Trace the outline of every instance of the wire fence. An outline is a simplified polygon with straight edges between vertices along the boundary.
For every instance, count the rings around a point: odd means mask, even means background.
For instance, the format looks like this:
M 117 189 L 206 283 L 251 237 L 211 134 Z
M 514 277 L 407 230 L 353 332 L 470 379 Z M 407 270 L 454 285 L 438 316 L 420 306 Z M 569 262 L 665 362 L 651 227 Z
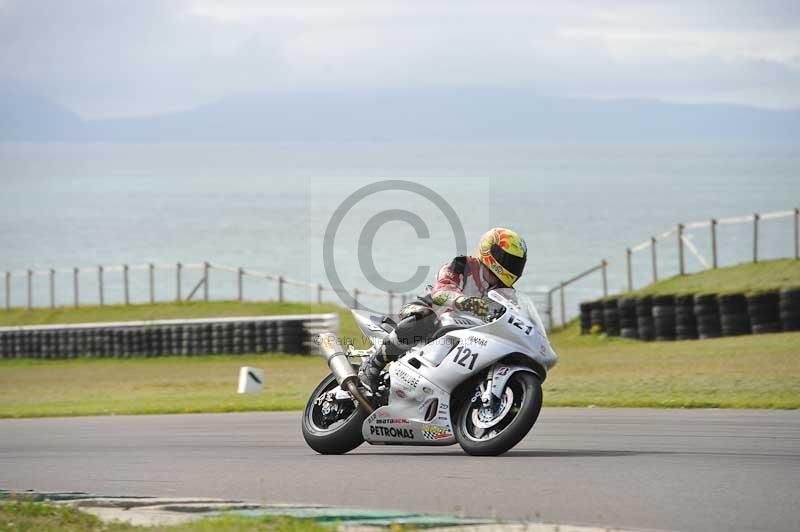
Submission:
M 138 303 L 205 301 L 216 300 L 300 302 L 319 303 L 329 302 L 338 291 L 331 287 L 244 268 L 206 262 L 196 263 L 177 263 L 171 264 L 129 264 L 106 266 L 20 270 L 4 272 L 4 304 L 6 309 L 44 307 L 121 304 L 128 305 Z M 367 291 L 356 288 L 350 292 L 358 309 L 363 302 L 382 305 L 390 315 L 410 298 L 410 294 L 397 294 L 390 292 Z
M 110 305 L 167 302 L 216 301 L 263 301 L 323 303 L 340 303 L 338 290 L 318 283 L 307 282 L 245 268 L 207 262 L 195 263 L 177 263 L 171 264 L 128 264 L 109 266 L 17 270 L 4 272 L 4 292 L 2 300 L 6 309 L 19 308 L 55 308 L 61 306 Z M 416 295 L 364 290 L 356 288 L 349 292 L 355 301 L 355 309 L 364 306 L 384 311 L 391 316 Z M 530 292 L 539 306 L 546 302 L 546 292 Z M 551 313 L 548 309 L 543 314 L 549 319 Z
M 547 301 L 545 305 L 548 327 L 557 324 L 564 325 L 578 313 L 566 310 L 578 306 L 568 304 L 566 287 L 582 282 L 598 272 L 600 284 L 589 289 L 576 290 L 579 294 L 605 297 L 609 295 L 609 268 L 613 266 L 624 268 L 623 284 L 618 292 L 633 291 L 638 284 L 647 284 L 666 278 L 665 272 L 676 272 L 679 276 L 688 273 L 687 257 L 692 255 L 697 264 L 694 270 L 716 269 L 724 263 L 733 264 L 742 261 L 741 250 L 745 247 L 751 261 L 755 263 L 760 260 L 778 258 L 789 258 L 800 259 L 800 209 L 791 210 L 682 223 L 653 236 L 637 245 L 627 248 L 624 253 L 611 258 L 604 258 L 597 264 L 559 283 L 545 292 Z M 769 254 L 764 251 L 764 222 L 788 218 L 792 220 L 791 240 L 785 236 L 787 227 L 769 234 Z M 722 251 L 721 233 L 724 226 L 739 226 L 750 234 L 732 233 L 728 235 L 739 255 Z M 702 239 L 701 231 L 706 233 L 706 257 L 697 242 Z M 668 245 L 671 241 L 675 245 L 665 248 L 662 242 Z M 668 261 L 674 262 L 674 267 L 669 267 Z M 558 316 L 553 315 L 557 309 Z

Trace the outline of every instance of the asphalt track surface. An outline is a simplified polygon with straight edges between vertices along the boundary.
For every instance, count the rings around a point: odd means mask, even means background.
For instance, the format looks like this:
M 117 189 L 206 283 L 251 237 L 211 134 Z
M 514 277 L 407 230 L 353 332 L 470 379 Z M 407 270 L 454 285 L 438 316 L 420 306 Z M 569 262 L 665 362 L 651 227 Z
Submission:
M 589 409 L 544 408 L 535 429 L 516 449 L 497 459 L 465 456 L 457 446 L 440 448 L 363 446 L 346 456 L 319 456 L 306 447 L 300 432 L 300 413 L 265 413 L 0 420 L 0 488 L 51 491 L 85 491 L 103 495 L 189 496 L 223 497 L 268 503 L 314 503 L 551 522 L 669 530 L 726 531 L 800 531 L 800 411 Z

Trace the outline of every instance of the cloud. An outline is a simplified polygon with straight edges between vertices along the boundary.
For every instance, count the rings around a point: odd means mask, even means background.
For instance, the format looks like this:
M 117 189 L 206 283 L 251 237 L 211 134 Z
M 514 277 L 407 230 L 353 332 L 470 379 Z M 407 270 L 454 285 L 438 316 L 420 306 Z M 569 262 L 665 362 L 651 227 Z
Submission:
M 127 1 L 85 0 L 81 2 L 0 0 L 0 79 L 25 84 L 87 116 L 147 114 L 188 107 L 233 93 L 299 89 L 388 88 L 446 86 L 488 86 L 530 89 L 549 94 L 607 98 L 635 96 L 686 102 L 736 102 L 776 108 L 800 106 L 800 10 L 795 2 L 720 1 L 655 3 L 620 0 L 606 2 L 351 1 L 343 2 L 226 0 Z

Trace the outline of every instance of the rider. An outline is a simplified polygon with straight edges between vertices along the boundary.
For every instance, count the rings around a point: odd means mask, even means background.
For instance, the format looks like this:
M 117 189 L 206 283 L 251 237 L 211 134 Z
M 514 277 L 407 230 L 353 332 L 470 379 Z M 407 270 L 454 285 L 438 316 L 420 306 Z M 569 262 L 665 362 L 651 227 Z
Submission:
M 512 287 L 522 274 L 527 258 L 527 249 L 524 240 L 514 231 L 504 228 L 493 228 L 483 235 L 478 246 L 478 256 L 458 256 L 439 270 L 435 285 L 429 288 L 429 293 L 403 306 L 399 313 L 400 320 L 394 330 L 387 337 L 379 349 L 368 359 L 362 363 L 359 369 L 359 377 L 364 386 L 373 391 L 377 388 L 378 379 L 383 369 L 388 362 L 397 358 L 416 344 L 424 342 L 435 331 L 439 315 L 453 309 L 485 316 L 488 310 L 486 295 L 491 288 Z

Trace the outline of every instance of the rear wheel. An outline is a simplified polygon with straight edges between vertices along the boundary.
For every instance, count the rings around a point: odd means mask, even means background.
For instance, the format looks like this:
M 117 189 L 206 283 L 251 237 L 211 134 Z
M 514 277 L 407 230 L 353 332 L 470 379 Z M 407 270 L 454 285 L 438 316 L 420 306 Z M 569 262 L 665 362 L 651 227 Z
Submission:
M 302 430 L 305 441 L 313 449 L 321 454 L 341 454 L 351 451 L 363 443 L 362 425 L 367 415 L 354 399 L 335 399 L 335 392 L 340 388 L 335 378 L 331 373 L 317 387 L 311 395 L 303 413 Z
M 539 415 L 543 400 L 543 394 L 540 381 L 534 374 L 524 371 L 516 371 L 509 379 L 502 398 L 496 399 L 491 409 L 482 405 L 480 399 L 471 402 L 469 397 L 463 401 L 458 411 L 454 429 L 456 438 L 464 451 L 471 455 L 484 456 L 492 456 L 499 455 L 509 450 L 522 440 L 532 428 Z M 467 393 L 475 393 L 475 389 L 470 389 Z

